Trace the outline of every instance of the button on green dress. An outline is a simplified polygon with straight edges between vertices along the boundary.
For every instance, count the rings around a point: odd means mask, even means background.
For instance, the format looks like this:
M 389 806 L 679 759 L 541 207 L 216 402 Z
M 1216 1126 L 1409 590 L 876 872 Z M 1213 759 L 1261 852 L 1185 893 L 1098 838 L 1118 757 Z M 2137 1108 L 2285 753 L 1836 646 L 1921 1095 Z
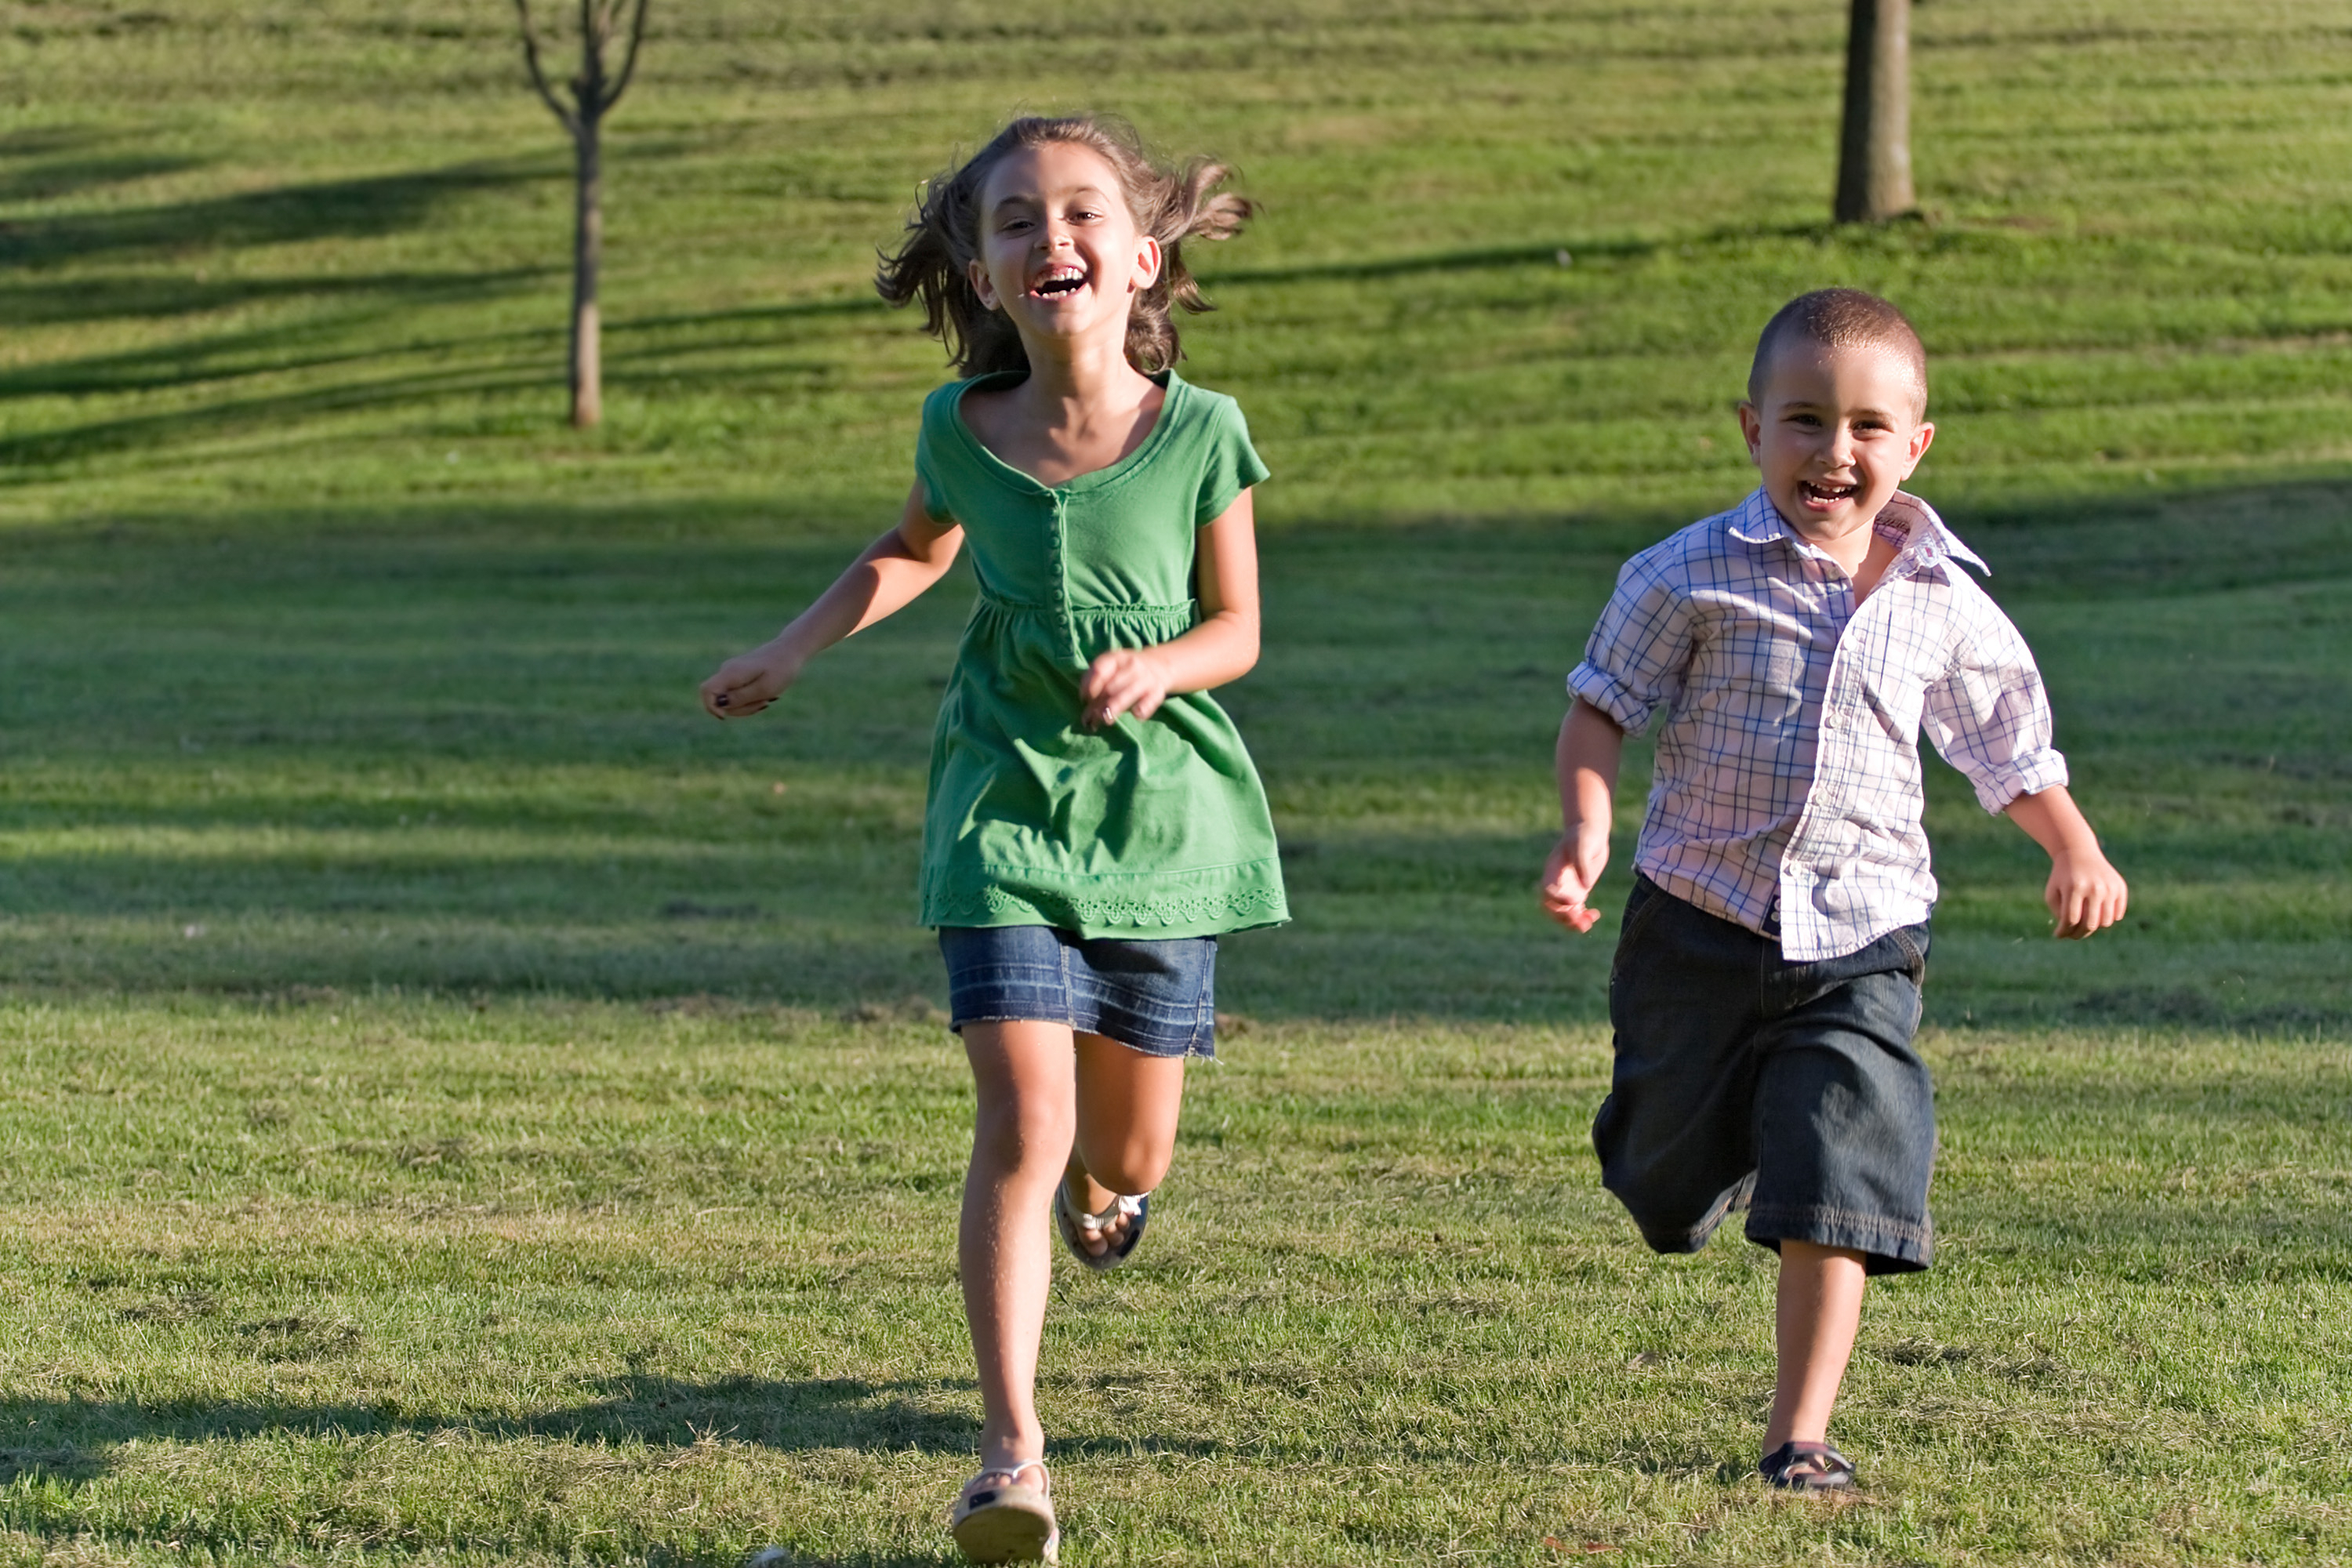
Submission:
M 996 458 L 971 432 L 960 406 L 971 387 L 1013 385 L 1022 372 L 984 376 L 939 388 L 925 402 L 916 464 L 930 515 L 962 525 L 981 586 L 935 727 L 921 880 L 922 923 L 933 926 L 1050 925 L 1090 937 L 1151 939 L 1212 935 L 1280 922 L 1288 918 L 1270 814 L 1256 770 L 1228 716 L 1207 693 L 1171 695 L 1148 721 L 1127 713 L 1101 732 L 1079 728 L 1078 681 L 1104 650 L 1165 643 L 1194 626 L 1194 533 L 1267 475 L 1233 399 L 1188 385 L 1171 372 L 1156 376 L 1167 394 L 1154 426 L 1137 450 L 1110 467 L 1049 488 Z

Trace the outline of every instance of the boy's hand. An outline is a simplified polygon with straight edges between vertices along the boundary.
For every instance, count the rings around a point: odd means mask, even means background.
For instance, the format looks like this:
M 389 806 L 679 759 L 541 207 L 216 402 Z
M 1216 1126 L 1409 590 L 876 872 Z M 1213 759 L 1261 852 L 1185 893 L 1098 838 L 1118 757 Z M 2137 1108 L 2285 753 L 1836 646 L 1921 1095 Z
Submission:
M 2061 939 L 2081 939 L 2121 921 L 2127 907 L 2127 889 L 2122 877 L 2095 847 L 2053 854 L 2052 873 L 2045 889 L 2045 900 L 2055 922 L 2054 936 Z
M 2126 885 L 2101 851 L 2096 837 L 2063 786 L 2053 786 L 2034 794 L 2019 795 L 2009 804 L 2004 812 L 2051 855 L 2052 872 L 2045 889 L 2045 901 L 2055 921 L 2054 936 L 2063 939 L 2082 939 L 2123 919 L 2127 904 Z
M 720 720 L 753 715 L 772 702 L 796 681 L 804 662 L 774 641 L 724 662 L 699 688 L 700 700 L 707 712 Z
M 1566 832 L 1549 854 L 1538 892 L 1548 916 L 1579 933 L 1588 932 L 1598 921 L 1601 911 L 1588 908 L 1584 901 L 1601 875 L 1608 860 L 1609 840 L 1607 827 L 1580 826 Z
M 1161 659 L 1150 648 L 1111 649 L 1094 659 L 1079 685 L 1082 726 L 1090 730 L 1108 729 L 1123 712 L 1132 712 L 1138 720 L 1149 720 L 1168 696 L 1169 676 Z

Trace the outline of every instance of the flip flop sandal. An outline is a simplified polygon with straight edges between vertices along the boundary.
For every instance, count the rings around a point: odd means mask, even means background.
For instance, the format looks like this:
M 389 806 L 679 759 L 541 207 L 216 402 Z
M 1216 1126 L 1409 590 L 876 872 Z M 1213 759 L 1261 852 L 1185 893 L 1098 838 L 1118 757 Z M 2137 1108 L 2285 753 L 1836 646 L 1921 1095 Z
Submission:
M 1773 1487 L 1809 1493 L 1850 1488 L 1855 1481 L 1855 1466 L 1828 1442 L 1790 1441 L 1763 1457 L 1759 1467 L 1759 1474 Z
M 1055 1191 L 1054 1212 L 1058 1231 L 1068 1250 L 1083 1264 L 1093 1271 L 1109 1271 L 1126 1262 L 1142 1237 L 1148 1221 L 1150 1194 L 1116 1196 L 1111 1205 L 1097 1214 L 1078 1212 L 1067 1199 L 1066 1189 L 1057 1184 Z M 1087 1237 L 1097 1238 L 1110 1220 L 1124 1215 L 1129 1226 L 1123 1239 L 1098 1254 L 1088 1251 L 1084 1243 Z
M 950 1535 L 966 1558 L 976 1563 L 1041 1563 L 1053 1565 L 1057 1560 L 1059 1532 L 1050 1495 L 1051 1479 L 1042 1461 L 1027 1461 L 1019 1465 L 984 1469 L 965 1485 L 950 1513 Z M 1022 1478 L 1034 1472 L 1035 1485 L 1026 1484 Z

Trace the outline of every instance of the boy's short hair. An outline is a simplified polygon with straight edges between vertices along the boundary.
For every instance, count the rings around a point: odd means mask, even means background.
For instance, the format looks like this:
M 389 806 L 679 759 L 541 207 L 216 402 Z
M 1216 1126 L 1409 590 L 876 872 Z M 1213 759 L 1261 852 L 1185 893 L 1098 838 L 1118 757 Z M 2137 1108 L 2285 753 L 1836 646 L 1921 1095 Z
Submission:
M 1884 299 L 1858 289 L 1836 288 L 1809 292 L 1787 303 L 1770 319 L 1759 337 L 1748 384 L 1748 401 L 1760 403 L 1774 360 L 1791 342 L 1801 342 L 1823 348 L 1871 347 L 1895 354 L 1909 365 L 1917 389 L 1914 418 L 1924 417 L 1927 396 L 1927 375 L 1925 348 L 1914 326 L 1898 308 Z

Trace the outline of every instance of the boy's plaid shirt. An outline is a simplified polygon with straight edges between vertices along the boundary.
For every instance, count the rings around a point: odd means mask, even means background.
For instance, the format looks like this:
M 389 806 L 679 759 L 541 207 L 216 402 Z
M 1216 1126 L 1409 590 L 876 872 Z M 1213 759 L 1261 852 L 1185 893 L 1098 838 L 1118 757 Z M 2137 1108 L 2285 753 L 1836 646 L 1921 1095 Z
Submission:
M 1752 930 L 1766 931 L 1777 895 L 1782 956 L 1801 963 L 1852 953 L 1889 931 L 1926 920 L 1937 894 L 1924 828 L 1919 729 L 1969 779 L 1987 811 L 2067 781 L 2044 689 L 2029 649 L 2012 624 L 1956 563 L 1987 570 L 1923 500 L 1898 491 L 1874 526 L 1900 551 L 1857 612 L 1846 574 L 1790 530 L 1760 488 L 1738 508 L 1687 527 L 1628 562 L 1569 683 L 1570 691 L 1634 734 L 1665 712 L 1635 866 L 1668 891 Z

